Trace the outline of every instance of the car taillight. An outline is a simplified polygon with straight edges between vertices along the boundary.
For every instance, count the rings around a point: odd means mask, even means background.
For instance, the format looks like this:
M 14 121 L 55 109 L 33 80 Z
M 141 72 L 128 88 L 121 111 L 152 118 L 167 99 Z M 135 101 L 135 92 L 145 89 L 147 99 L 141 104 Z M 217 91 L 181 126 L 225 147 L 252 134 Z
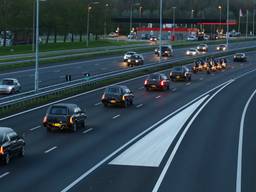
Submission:
M 4 149 L 1 145 L 0 150 L 0 154 L 3 155 L 4 153 Z
M 46 123 L 47 121 L 47 116 L 45 116 L 43 120 L 43 123 Z
M 164 86 L 164 82 L 163 79 L 160 83 L 161 86 Z
M 148 84 L 148 80 L 145 80 L 144 85 L 147 85 Z
M 102 97 L 102 99 L 105 99 L 105 94 L 103 94 Z
M 122 96 L 122 100 L 125 101 L 126 100 L 126 96 Z
M 70 124 L 74 124 L 74 117 L 72 115 L 69 120 Z

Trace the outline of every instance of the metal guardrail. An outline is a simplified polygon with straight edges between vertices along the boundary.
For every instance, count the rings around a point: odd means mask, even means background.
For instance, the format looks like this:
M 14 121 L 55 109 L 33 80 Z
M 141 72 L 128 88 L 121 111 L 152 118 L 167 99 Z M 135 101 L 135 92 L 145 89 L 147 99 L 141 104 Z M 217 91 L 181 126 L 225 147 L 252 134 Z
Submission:
M 43 92 L 41 92 L 26 96 L 19 98 L 14 99 L 4 102 L 0 103 L 0 107 L 3 107 L 14 104 L 18 102 L 21 102 L 39 97 L 45 96 L 51 94 L 65 90 L 71 88 L 77 87 L 83 85 L 97 83 L 95 82 L 100 81 L 116 77 L 134 72 L 137 72 L 142 70 L 165 66 L 167 64 L 174 64 L 178 62 L 189 62 L 192 60 L 208 56 L 214 56 L 222 54 L 225 55 L 229 55 L 235 53 L 233 52 L 242 51 L 248 49 L 255 49 L 256 47 L 256 46 L 251 46 L 249 47 L 236 49 L 232 50 L 222 53 L 217 52 L 207 55 L 199 56 L 187 59 L 187 58 L 178 59 L 173 61 L 166 61 L 159 63 L 153 63 L 143 66 L 139 66 L 135 68 L 130 68 L 125 70 L 119 71 L 109 72 L 109 74 L 103 74 L 96 76 L 95 76 L 90 80 L 86 81 L 83 79 L 84 78 L 75 80 L 70 83 L 64 83 L 64 86 L 56 88 L 51 90 L 44 91 L 42 90 L 46 88 L 43 88 L 39 90 Z

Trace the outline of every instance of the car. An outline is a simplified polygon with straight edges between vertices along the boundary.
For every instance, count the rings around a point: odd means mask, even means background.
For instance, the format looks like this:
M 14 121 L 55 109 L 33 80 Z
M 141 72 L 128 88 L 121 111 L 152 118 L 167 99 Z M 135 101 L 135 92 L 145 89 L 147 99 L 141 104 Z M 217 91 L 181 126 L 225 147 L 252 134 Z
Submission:
M 169 90 L 169 82 L 170 82 L 168 78 L 165 74 L 161 73 L 153 73 L 155 74 L 150 74 L 146 79 L 144 82 L 144 87 L 145 87 L 147 91 L 154 89 L 159 90 Z
M 199 39 L 195 36 L 191 35 L 187 37 L 187 40 L 190 41 L 197 41 Z
M 206 44 L 201 44 L 197 46 L 197 50 L 200 52 L 204 52 L 202 53 L 208 52 L 208 45 Z
M 23 138 L 16 133 L 13 129 L 6 127 L 0 127 L 0 158 L 4 164 L 8 165 L 12 157 L 19 156 L 23 157 L 25 154 L 25 142 Z
M 161 53 L 162 51 L 161 56 L 168 57 L 173 56 L 173 49 L 171 45 L 167 45 L 169 46 L 162 46 L 161 49 Z M 155 49 L 155 54 L 158 56 L 160 56 L 160 47 L 159 47 Z
M 233 57 L 233 61 L 236 62 L 246 62 L 247 61 L 247 57 L 246 57 L 245 53 L 236 53 Z
M 108 36 L 111 38 L 113 38 L 118 37 L 118 33 L 114 32 L 111 32 L 111 34 L 110 32 Z
M 190 49 L 186 51 L 186 55 L 189 56 L 195 56 L 199 54 L 199 51 L 198 50 L 194 48 L 190 48 Z
M 207 68 L 207 64 L 204 60 L 200 59 L 198 59 L 194 61 L 194 67 L 193 65 L 192 70 L 194 73 L 198 73 L 197 72 L 205 70 Z
M 86 127 L 86 124 L 87 116 L 83 110 L 76 104 L 68 103 L 58 103 L 60 104 L 55 104 L 50 106 L 47 111 L 45 116 L 44 117 L 43 122 L 43 126 L 47 128 L 48 131 L 63 130 L 69 130 L 73 132 L 76 132 L 78 127 Z
M 142 65 L 144 64 L 144 57 L 140 54 L 135 54 L 131 56 L 130 56 L 127 61 L 127 65 L 129 66 Z
M 12 94 L 17 93 L 21 91 L 21 86 L 18 80 L 13 78 L 5 78 L 0 81 L 0 94 Z
M 151 36 L 150 39 L 150 41 L 155 41 L 153 42 L 157 41 L 157 37 L 155 36 Z
M 170 73 L 170 79 L 173 81 L 180 80 L 191 81 L 192 77 L 192 74 L 189 69 L 185 66 L 177 66 L 173 68 L 172 69 Z
M 107 87 L 104 92 L 102 96 L 101 101 L 105 107 L 108 107 L 110 105 L 117 105 L 122 106 L 125 108 L 129 105 L 133 105 L 134 96 L 132 92 L 127 86 L 121 85 L 115 85 L 113 86 Z
M 226 51 L 227 50 L 227 46 L 224 44 L 220 44 L 222 45 L 218 45 L 216 48 L 217 51 Z
M 123 59 L 124 62 L 127 62 L 129 57 L 131 57 L 133 55 L 137 54 L 137 53 L 133 51 L 128 51 L 130 52 L 125 53 Z

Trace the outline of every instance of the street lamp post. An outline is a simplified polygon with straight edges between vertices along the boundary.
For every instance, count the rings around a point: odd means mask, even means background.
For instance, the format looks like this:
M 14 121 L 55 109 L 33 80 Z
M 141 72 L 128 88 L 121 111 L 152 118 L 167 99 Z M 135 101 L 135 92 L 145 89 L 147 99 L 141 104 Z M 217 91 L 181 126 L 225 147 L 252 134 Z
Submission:
M 161 62 L 162 54 L 162 25 L 163 25 L 162 21 L 162 17 L 163 5 L 162 0 L 160 0 L 160 34 L 159 49 L 159 53 L 160 51 L 159 55 L 159 59 L 160 57 L 159 62 Z
M 220 4 L 218 7 L 220 12 L 220 16 L 219 25 L 220 30 L 221 30 L 221 26 L 222 14 L 222 6 Z
M 176 7 L 172 7 L 173 11 L 173 26 L 172 31 L 173 29 L 173 35 L 172 33 L 173 37 L 173 41 L 175 38 L 175 11 Z
M 45 0 L 36 0 L 36 37 L 35 42 L 36 46 L 35 55 L 35 84 L 34 91 L 37 92 L 38 92 L 39 86 L 39 74 L 38 70 L 39 64 L 39 42 L 40 44 L 39 39 L 39 14 L 40 16 L 39 10 L 40 12 L 39 5 L 40 1 L 47 1 Z
M 191 19 L 194 19 L 194 11 L 196 10 L 192 9 L 191 12 Z M 193 28 L 193 24 L 191 24 L 191 28 Z
M 89 44 L 89 34 L 90 20 L 90 12 L 92 8 L 92 4 L 93 5 L 99 4 L 99 2 L 92 2 L 88 4 L 87 9 L 87 32 L 86 45 L 88 48 Z
M 255 34 L 255 14 L 256 10 L 254 8 L 253 13 L 253 37 Z
M 108 6 L 109 8 L 109 4 L 105 4 L 105 9 L 106 7 L 105 12 L 104 25 L 104 38 L 106 38 L 107 32 L 107 20 L 106 22 L 107 18 L 107 12 L 106 14 L 107 10 Z
M 141 6 L 139 7 L 140 19 L 142 19 L 142 13 L 143 7 Z M 141 21 L 140 23 L 140 28 L 141 26 Z
M 135 3 L 135 5 L 132 1 L 130 7 L 130 33 L 132 30 L 133 20 L 132 22 L 133 18 L 133 6 L 140 6 L 140 3 Z
M 229 0 L 227 0 L 227 24 L 226 22 L 227 26 L 226 39 L 226 45 L 228 50 L 229 48 Z
M 246 14 L 246 38 L 248 38 L 248 29 L 249 15 L 249 11 L 247 9 Z

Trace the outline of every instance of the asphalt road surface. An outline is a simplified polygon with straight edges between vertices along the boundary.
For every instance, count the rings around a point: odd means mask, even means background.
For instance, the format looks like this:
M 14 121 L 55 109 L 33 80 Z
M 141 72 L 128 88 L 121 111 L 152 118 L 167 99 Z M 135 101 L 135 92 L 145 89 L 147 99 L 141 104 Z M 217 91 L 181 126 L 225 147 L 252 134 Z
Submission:
M 123 61 L 123 56 L 117 56 L 115 57 L 111 57 L 92 60 L 72 62 L 67 63 L 41 67 L 39 70 L 39 87 L 41 88 L 63 83 L 67 82 L 66 81 L 66 75 L 71 75 L 73 81 L 74 80 L 83 78 L 85 73 L 90 73 L 91 77 L 92 76 L 107 74 L 114 71 L 119 71 L 127 68 L 126 64 Z M 34 68 L 29 68 L 31 69 L 26 69 L 13 71 L 4 73 L 0 73 L 0 79 L 9 77 L 10 78 L 17 78 L 20 82 L 22 86 L 22 92 L 25 92 L 34 90 Z M 190 57 L 185 55 L 185 53 L 188 48 L 182 48 L 174 50 L 174 57 L 168 58 L 163 58 L 163 61 L 168 60 L 173 61 Z M 159 61 L 159 57 L 154 55 L 154 49 L 150 52 L 144 53 L 145 65 L 155 63 Z M 244 42 L 234 43 L 230 44 L 230 49 L 234 49 L 251 46 L 253 45 L 254 41 L 250 41 L 248 42 Z M 216 52 L 216 45 L 209 45 L 209 53 Z
M 24 158 L 12 159 L 9 165 L 0 167 L 0 179 L 1 191 L 7 192 L 12 191 L 57 191 L 64 192 L 68 191 L 123 192 L 170 192 L 241 192 L 251 192 L 256 191 L 255 179 L 256 141 L 255 117 L 256 99 L 253 94 L 256 88 L 255 80 L 256 76 L 255 52 L 248 54 L 248 63 L 229 63 L 228 69 L 208 75 L 204 72 L 193 75 L 192 82 L 172 82 L 170 91 L 156 91 L 148 92 L 144 89 L 143 84 L 145 76 L 121 83 L 131 88 L 135 95 L 134 105 L 125 109 L 117 107 L 104 108 L 100 101 L 104 89 L 100 89 L 61 101 L 76 103 L 87 110 L 88 120 L 87 127 L 82 129 L 75 133 L 62 132 L 48 133 L 41 124 L 47 107 L 43 107 L 0 120 L 0 126 L 6 126 L 14 128 L 19 134 L 24 135 L 26 142 L 26 154 Z

